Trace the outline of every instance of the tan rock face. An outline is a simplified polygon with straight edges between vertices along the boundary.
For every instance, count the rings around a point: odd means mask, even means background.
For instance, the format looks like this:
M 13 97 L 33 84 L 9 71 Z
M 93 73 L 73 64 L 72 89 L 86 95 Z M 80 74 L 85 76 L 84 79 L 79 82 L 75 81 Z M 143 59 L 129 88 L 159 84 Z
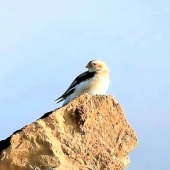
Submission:
M 128 155 L 134 148 L 137 144 L 137 139 L 133 130 L 127 122 L 121 107 L 112 96 L 95 96 L 93 97 L 87 94 L 84 94 L 64 107 L 48 113 L 38 120 L 29 125 L 26 126 L 21 130 L 17 132 L 7 139 L 0 142 L 0 170 L 32 170 L 30 169 L 39 170 L 77 170 L 123 170 L 130 162 Z

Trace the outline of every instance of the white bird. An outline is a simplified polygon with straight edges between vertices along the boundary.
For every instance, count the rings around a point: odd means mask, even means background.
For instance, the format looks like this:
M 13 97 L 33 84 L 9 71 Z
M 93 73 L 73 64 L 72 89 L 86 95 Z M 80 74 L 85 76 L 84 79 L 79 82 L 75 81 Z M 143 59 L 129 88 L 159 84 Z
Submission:
M 88 68 L 88 71 L 85 72 L 76 77 L 64 94 L 55 100 L 55 101 L 59 101 L 57 103 L 61 102 L 61 101 L 65 100 L 62 106 L 64 106 L 67 104 L 77 96 L 79 96 L 85 93 L 87 93 L 93 96 L 96 95 L 101 95 L 105 94 L 108 89 L 110 83 L 109 74 L 109 69 L 106 64 L 102 61 L 98 60 L 92 60 L 87 64 L 86 68 Z

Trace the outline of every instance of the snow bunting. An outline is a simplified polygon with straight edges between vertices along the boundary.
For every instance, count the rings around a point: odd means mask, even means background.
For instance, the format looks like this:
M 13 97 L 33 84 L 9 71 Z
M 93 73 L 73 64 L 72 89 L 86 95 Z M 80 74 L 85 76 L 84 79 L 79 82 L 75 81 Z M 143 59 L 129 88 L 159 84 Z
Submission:
M 106 64 L 102 61 L 98 60 L 92 60 L 87 64 L 86 68 L 89 70 L 81 74 L 77 77 L 75 79 L 71 84 L 64 94 L 55 100 L 58 103 L 64 100 L 65 100 L 62 106 L 64 106 L 67 104 L 77 96 L 79 96 L 83 94 L 83 93 L 87 93 L 93 96 L 94 95 L 101 95 L 105 94 L 108 88 L 110 83 L 109 74 L 109 69 Z

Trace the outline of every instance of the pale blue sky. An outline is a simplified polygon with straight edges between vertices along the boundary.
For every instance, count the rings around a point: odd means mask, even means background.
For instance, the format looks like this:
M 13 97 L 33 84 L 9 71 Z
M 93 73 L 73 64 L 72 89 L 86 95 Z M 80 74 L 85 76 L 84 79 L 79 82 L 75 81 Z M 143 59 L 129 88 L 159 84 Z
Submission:
M 131 163 L 127 170 L 169 170 L 170 166 L 169 156 L 170 148 L 170 137 L 169 133 L 170 125 L 170 24 L 170 0 L 142 0 L 117 1 L 111 0 L 74 0 L 70 1 L 62 0 L 53 0 L 47 1 L 41 0 L 17 1 L 7 1 L 0 1 L 0 113 L 1 117 L 0 130 L 0 140 L 4 139 L 16 130 L 35 120 L 41 116 L 46 112 L 61 106 L 61 104 L 56 105 L 54 100 L 63 93 L 74 78 L 79 74 L 83 72 L 88 61 L 94 59 L 100 59 L 105 61 L 110 68 L 111 84 L 107 94 L 113 94 L 123 107 L 128 121 L 134 129 L 138 137 L 139 143 L 137 147 L 130 155 Z

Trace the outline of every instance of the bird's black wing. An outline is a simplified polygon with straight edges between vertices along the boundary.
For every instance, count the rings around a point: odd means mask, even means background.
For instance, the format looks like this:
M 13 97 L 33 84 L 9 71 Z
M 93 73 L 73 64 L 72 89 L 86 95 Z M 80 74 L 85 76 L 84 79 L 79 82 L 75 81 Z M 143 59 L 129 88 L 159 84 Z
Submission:
M 80 84 L 82 82 L 91 78 L 95 75 L 96 72 L 91 72 L 87 71 L 83 73 L 76 77 L 74 81 L 73 81 L 69 87 L 62 96 L 61 96 L 55 100 L 55 101 L 59 100 L 58 102 L 57 103 L 61 102 L 61 101 L 66 99 L 66 97 L 73 93 L 75 89 L 76 85 Z M 61 99 L 60 101 L 59 99 L 60 99 Z

